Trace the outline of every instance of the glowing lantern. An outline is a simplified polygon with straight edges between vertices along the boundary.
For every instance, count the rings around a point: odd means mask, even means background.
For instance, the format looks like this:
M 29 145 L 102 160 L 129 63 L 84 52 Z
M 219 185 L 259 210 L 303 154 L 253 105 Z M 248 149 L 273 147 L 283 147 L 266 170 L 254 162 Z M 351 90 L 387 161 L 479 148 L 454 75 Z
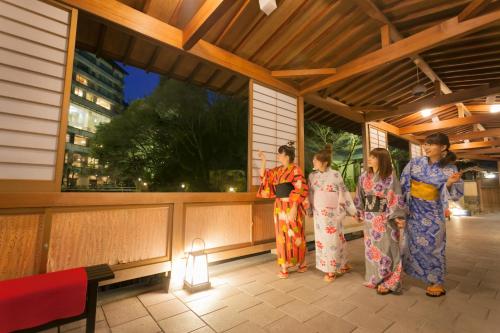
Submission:
M 186 265 L 185 277 L 184 282 L 184 288 L 191 292 L 194 292 L 210 288 L 209 274 L 208 269 L 208 258 L 205 252 L 205 243 L 203 239 L 197 238 L 192 241 L 191 251 L 188 254 Z M 193 251 L 195 241 L 199 240 L 203 243 L 203 247 L 201 250 Z

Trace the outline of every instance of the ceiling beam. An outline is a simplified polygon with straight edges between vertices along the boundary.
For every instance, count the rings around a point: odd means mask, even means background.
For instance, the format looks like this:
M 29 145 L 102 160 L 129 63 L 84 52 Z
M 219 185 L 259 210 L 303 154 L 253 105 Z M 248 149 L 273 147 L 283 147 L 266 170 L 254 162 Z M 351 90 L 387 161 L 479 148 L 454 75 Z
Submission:
M 487 148 L 485 149 L 475 149 L 471 151 L 466 151 L 456 152 L 459 153 L 470 153 L 475 154 L 473 153 L 482 154 L 496 154 L 500 153 L 500 148 Z
M 474 124 L 482 122 L 500 121 L 500 115 L 490 114 L 486 115 L 474 115 L 469 117 L 461 118 L 457 118 L 441 121 L 416 125 L 409 126 L 400 128 L 400 134 L 409 134 L 423 132 L 432 131 L 466 125 Z
M 426 108 L 430 108 L 430 109 L 452 104 L 458 103 L 472 99 L 483 97 L 495 93 L 500 93 L 500 86 L 496 86 L 490 87 L 489 83 L 481 86 L 465 90 L 461 90 L 454 93 L 428 98 L 415 102 L 398 106 L 396 110 L 372 113 L 366 114 L 366 121 L 372 121 L 390 117 L 414 113 Z
M 363 115 L 351 110 L 348 106 L 343 106 L 332 102 L 328 100 L 323 98 L 317 94 L 310 94 L 305 96 L 304 97 L 304 101 L 308 103 L 313 105 L 317 107 L 330 112 L 351 120 L 358 123 L 363 123 L 364 119 Z
M 272 71 L 271 74 L 274 77 L 288 78 L 291 77 L 312 76 L 327 75 L 331 75 L 336 73 L 336 69 L 334 68 L 319 68 L 317 69 L 304 69 L 284 70 L 280 70 Z
M 500 140 L 493 140 L 489 141 L 484 141 L 474 142 L 455 144 L 450 145 L 450 149 L 455 150 L 464 150 L 482 148 L 487 147 L 500 146 Z
M 206 0 L 183 30 L 183 48 L 187 50 L 189 49 L 200 40 L 227 11 L 236 1 L 224 0 Z
M 490 0 L 472 0 L 467 6 L 458 16 L 458 21 L 460 22 L 471 18 L 477 15 L 477 14 L 488 6 L 490 2 Z
M 175 27 L 124 4 L 116 0 L 109 0 L 105 1 L 95 0 L 57 0 L 60 2 L 84 11 L 110 22 L 136 34 L 141 35 L 148 39 L 160 44 L 163 44 L 188 53 L 218 66 L 225 68 L 242 75 L 256 80 L 277 89 L 295 95 L 299 94 L 297 89 L 293 86 L 271 76 L 271 72 L 265 68 L 249 61 L 203 40 L 199 40 L 190 50 L 183 50 L 183 31 Z
M 491 105 L 485 104 L 480 104 L 476 105 L 467 105 L 467 108 L 472 112 L 489 112 L 490 110 Z
M 482 160 L 499 161 L 500 159 L 500 158 L 496 158 L 488 156 L 488 155 L 470 154 L 457 154 L 458 158 L 463 159 L 478 160 Z
M 458 142 L 463 140 L 478 139 L 482 139 L 485 137 L 500 137 L 500 128 L 495 128 L 493 129 L 488 129 L 484 131 L 475 131 L 467 133 L 460 134 L 454 135 L 449 136 L 450 141 L 453 142 Z
M 338 67 L 337 73 L 301 89 L 300 94 L 308 94 L 322 89 L 332 84 L 375 69 L 385 64 L 405 58 L 433 47 L 444 41 L 469 33 L 479 30 L 495 22 L 500 20 L 500 9 L 493 12 L 461 22 L 459 22 L 456 16 L 437 25 L 433 26 L 415 34 L 386 46 L 386 47 L 367 54 Z

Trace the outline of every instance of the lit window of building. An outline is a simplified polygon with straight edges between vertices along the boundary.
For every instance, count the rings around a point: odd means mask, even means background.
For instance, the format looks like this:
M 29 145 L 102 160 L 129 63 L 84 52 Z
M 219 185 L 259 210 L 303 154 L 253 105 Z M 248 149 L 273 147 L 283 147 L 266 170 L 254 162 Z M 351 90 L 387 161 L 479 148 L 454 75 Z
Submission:
M 90 93 L 87 92 L 86 97 L 87 100 L 93 102 L 97 101 L 96 100 L 96 96 L 94 94 Z
M 75 87 L 74 90 L 74 94 L 78 96 L 82 97 L 84 96 L 84 92 L 83 89 L 82 89 L 79 87 Z
M 86 146 L 87 144 L 87 138 L 82 136 L 76 135 L 75 134 L 74 143 L 74 144 L 82 146 Z
M 83 76 L 79 74 L 77 74 L 76 77 L 76 81 L 77 81 L 82 84 L 84 85 L 88 85 L 88 79 Z
M 97 104 L 109 110 L 111 110 L 111 103 L 106 100 L 102 98 L 98 97 L 96 103 Z

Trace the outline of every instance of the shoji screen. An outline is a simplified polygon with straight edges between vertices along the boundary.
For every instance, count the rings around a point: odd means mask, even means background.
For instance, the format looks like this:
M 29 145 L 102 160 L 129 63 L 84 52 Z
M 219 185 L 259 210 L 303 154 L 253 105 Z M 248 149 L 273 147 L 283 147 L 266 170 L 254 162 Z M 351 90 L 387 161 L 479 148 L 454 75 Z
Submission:
M 0 0 L 0 77 L 0 190 L 57 190 L 60 181 L 57 177 L 58 160 L 62 159 L 62 154 L 58 154 L 58 149 L 64 149 L 65 124 L 70 82 L 75 29 L 71 29 L 72 25 L 72 12 L 38 0 Z
M 372 126 L 369 126 L 369 149 L 370 151 L 375 148 L 383 148 L 388 149 L 387 132 Z
M 423 150 L 421 145 L 410 142 L 410 158 L 413 158 L 423 156 Z
M 267 161 L 267 168 L 271 168 L 277 166 L 276 156 L 278 147 L 291 141 L 295 141 L 296 149 L 298 144 L 297 129 L 297 98 L 289 96 L 261 85 L 254 82 L 250 84 L 251 94 L 250 114 L 251 134 L 249 151 L 251 158 L 251 185 L 259 185 L 259 178 L 260 160 L 258 157 L 258 151 L 261 150 L 265 153 Z

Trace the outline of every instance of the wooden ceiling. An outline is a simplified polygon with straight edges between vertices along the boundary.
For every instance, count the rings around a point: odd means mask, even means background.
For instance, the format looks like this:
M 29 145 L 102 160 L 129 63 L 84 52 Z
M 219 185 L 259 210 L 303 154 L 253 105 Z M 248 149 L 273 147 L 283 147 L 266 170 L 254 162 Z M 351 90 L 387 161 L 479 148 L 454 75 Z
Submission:
M 432 117 L 437 116 L 440 121 L 488 113 L 489 104 L 500 103 L 500 90 L 488 90 L 491 95 L 472 98 L 435 108 L 431 117 L 423 118 L 417 110 L 404 113 L 398 111 L 420 101 L 425 101 L 440 94 L 449 94 L 487 84 L 495 88 L 500 80 L 500 0 L 490 0 L 277 0 L 278 8 L 268 17 L 260 10 L 258 0 L 108 0 L 103 11 L 91 6 L 98 0 L 58 0 L 81 9 L 77 34 L 77 46 L 103 56 L 170 77 L 191 82 L 227 94 L 247 94 L 249 71 L 260 71 L 271 78 L 271 71 L 311 69 L 336 69 L 337 73 L 326 75 L 313 75 L 272 78 L 276 82 L 305 95 L 305 118 L 356 132 L 360 129 L 360 120 L 381 120 L 400 128 L 431 122 Z M 158 41 L 164 36 L 147 36 L 139 29 L 120 18 L 107 20 L 111 10 L 125 12 L 124 8 L 156 19 L 180 30 L 195 42 L 200 38 L 203 44 L 186 51 L 173 42 L 167 45 Z M 488 118 L 486 123 L 470 124 L 439 129 L 451 135 L 500 127 L 500 112 L 498 118 Z M 232 58 L 227 64 L 222 60 L 210 61 L 214 52 L 225 52 Z M 412 89 L 418 81 L 428 89 L 422 96 L 413 96 Z M 324 100 L 319 104 L 307 96 L 311 94 Z M 157 23 L 140 16 L 141 22 L 152 25 Z M 441 34 L 442 38 L 425 45 L 430 39 Z M 238 68 L 233 64 L 239 61 L 246 65 Z M 413 47 L 417 51 L 406 54 L 406 50 Z M 402 44 L 414 37 L 415 43 Z M 441 82 L 438 88 L 433 84 L 437 80 Z M 330 103 L 331 107 L 325 108 L 323 103 Z M 434 130 L 415 133 L 421 135 Z M 367 61 L 356 62 L 361 57 Z M 393 56 L 400 51 L 402 56 Z

